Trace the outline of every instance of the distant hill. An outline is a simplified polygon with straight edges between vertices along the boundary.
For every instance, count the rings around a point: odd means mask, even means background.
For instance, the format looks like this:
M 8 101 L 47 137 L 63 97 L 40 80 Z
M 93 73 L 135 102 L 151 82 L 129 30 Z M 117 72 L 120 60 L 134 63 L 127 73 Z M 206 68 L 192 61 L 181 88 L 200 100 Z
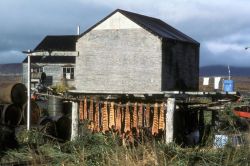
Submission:
M 228 68 L 229 67 L 220 65 L 216 65 L 214 66 L 210 66 L 200 67 L 200 76 L 228 76 Z M 230 66 L 231 76 L 239 76 L 246 77 L 250 76 L 250 67 L 240 67 Z
M 22 73 L 22 64 L 20 63 L 12 63 L 10 64 L 0 64 L 0 75 L 21 75 Z
M 200 67 L 200 76 L 227 76 L 228 74 L 228 68 L 227 66 L 219 65 L 215 65 L 213 66 L 208 66 Z M 21 75 L 22 73 L 22 64 L 20 63 L 12 63 L 10 64 L 0 64 L 0 75 Z M 250 67 L 240 67 L 230 66 L 231 75 L 234 76 L 239 76 L 246 77 L 250 76 Z

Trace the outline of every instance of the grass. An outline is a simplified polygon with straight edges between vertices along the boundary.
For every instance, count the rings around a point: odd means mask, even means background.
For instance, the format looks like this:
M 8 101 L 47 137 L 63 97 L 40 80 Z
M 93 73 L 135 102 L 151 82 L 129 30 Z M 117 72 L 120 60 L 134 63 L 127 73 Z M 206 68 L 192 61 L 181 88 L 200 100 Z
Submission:
M 237 165 L 250 165 L 250 152 L 248 147 L 246 146 L 238 148 L 228 145 L 222 149 L 215 149 L 211 147 L 182 148 L 174 143 L 166 145 L 162 142 L 156 142 L 148 143 L 134 147 L 129 147 L 119 146 L 116 138 L 98 133 L 99 134 L 87 135 L 78 139 L 78 140 L 61 144 L 53 142 L 46 142 L 45 144 L 41 144 L 41 142 L 37 142 L 34 147 L 34 143 L 24 145 L 17 150 L 9 150 L 2 156 L 1 161 L 2 163 L 6 163 L 14 161 L 32 161 L 33 166 L 39 163 L 43 163 L 49 165 L 127 165 L 131 166 L 136 165 L 136 166 L 167 165 Z M 36 134 L 33 130 L 31 133 Z
M 20 132 L 17 136 L 20 146 L 18 149 L 9 150 L 1 154 L 0 163 L 19 162 L 27 161 L 31 165 L 37 165 L 42 163 L 45 165 L 99 165 L 121 166 L 125 165 L 130 166 L 140 166 L 163 165 L 209 165 L 216 166 L 233 165 L 246 166 L 250 165 L 250 152 L 249 145 L 245 144 L 244 146 L 234 146 L 229 142 L 224 148 L 216 149 L 213 146 L 213 133 L 211 133 L 204 146 L 198 146 L 191 148 L 182 148 L 181 146 L 174 143 L 166 144 L 162 141 L 151 140 L 135 147 L 133 146 L 124 146 L 120 145 L 120 138 L 112 133 L 103 134 L 99 133 L 92 134 L 88 130 L 84 129 L 81 137 L 74 141 L 63 143 L 58 143 L 57 141 L 47 137 L 41 133 L 35 130 L 29 132 L 25 131 Z M 216 132 L 216 133 L 227 130 L 230 133 L 239 133 L 236 123 L 237 119 L 228 111 L 224 111 L 219 113 L 222 118 L 223 124 Z M 207 119 L 206 123 L 208 124 L 209 120 Z

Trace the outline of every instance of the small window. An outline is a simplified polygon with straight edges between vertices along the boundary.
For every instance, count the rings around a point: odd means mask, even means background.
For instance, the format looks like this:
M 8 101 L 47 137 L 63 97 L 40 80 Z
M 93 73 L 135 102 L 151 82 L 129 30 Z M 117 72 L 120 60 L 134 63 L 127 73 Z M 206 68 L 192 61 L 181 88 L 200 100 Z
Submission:
M 34 67 L 32 68 L 31 69 L 31 73 L 40 73 L 44 72 L 44 68 L 42 67 Z
M 63 67 L 63 78 L 65 78 L 67 80 L 74 79 L 74 68 L 72 67 Z

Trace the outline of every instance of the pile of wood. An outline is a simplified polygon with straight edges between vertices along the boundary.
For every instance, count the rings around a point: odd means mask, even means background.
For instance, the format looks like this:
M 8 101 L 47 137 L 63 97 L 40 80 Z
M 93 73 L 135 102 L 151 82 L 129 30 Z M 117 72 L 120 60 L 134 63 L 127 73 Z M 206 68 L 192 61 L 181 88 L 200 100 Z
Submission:
M 100 132 L 98 131 L 104 132 L 113 131 L 117 132 L 121 134 L 126 133 L 130 133 L 133 131 L 137 131 L 138 134 L 141 129 L 146 129 L 150 131 L 151 135 L 156 136 L 159 132 L 164 130 L 165 124 L 165 120 L 164 116 L 166 112 L 166 104 L 162 102 L 163 103 L 147 103 L 139 102 L 141 103 L 133 102 L 135 103 L 129 102 L 123 103 L 119 101 L 99 101 L 95 100 L 91 97 L 87 99 L 86 97 L 80 101 L 79 106 L 79 115 L 80 123 L 87 120 L 91 124 L 88 128 L 94 132 Z

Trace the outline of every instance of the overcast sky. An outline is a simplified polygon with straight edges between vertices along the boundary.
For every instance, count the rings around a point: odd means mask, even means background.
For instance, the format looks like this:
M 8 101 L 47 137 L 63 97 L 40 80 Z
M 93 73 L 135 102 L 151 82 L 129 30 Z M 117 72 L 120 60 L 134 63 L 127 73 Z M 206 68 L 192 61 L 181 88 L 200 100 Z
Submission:
M 81 25 L 81 33 L 85 30 L 116 9 L 118 8 L 150 16 L 159 18 L 190 36 L 201 43 L 200 54 L 200 66 L 222 64 L 227 65 L 246 66 L 250 66 L 250 50 L 245 50 L 245 46 L 250 46 L 250 0 L 211 0 L 207 1 L 201 0 L 107 0 L 16 0 L 0 0 L 0 63 L 19 63 L 26 57 L 20 51 L 34 48 L 46 35 L 69 35 L 76 34 L 77 25 Z

